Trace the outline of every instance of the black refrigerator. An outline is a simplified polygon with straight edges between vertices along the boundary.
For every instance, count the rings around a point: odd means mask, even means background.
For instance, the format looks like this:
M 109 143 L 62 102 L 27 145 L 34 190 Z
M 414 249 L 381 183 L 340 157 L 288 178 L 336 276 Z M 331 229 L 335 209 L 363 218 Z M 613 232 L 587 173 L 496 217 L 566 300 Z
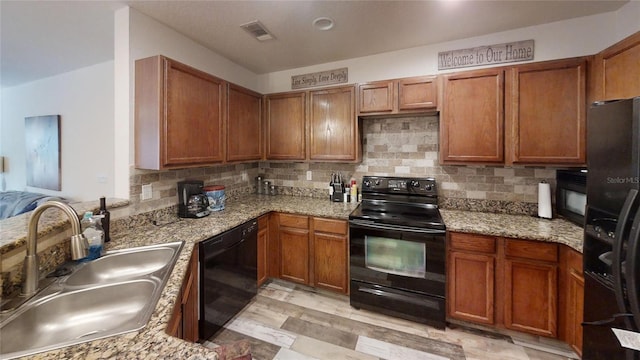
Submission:
M 615 359 L 640 360 L 640 351 L 633 349 L 636 345 L 627 343 L 624 339 L 640 342 L 640 193 L 640 97 L 636 98 L 595 103 L 589 107 L 587 119 L 587 158 L 588 164 L 587 187 L 587 206 L 584 231 L 584 270 L 585 274 L 583 358 L 587 360 L 596 359 Z

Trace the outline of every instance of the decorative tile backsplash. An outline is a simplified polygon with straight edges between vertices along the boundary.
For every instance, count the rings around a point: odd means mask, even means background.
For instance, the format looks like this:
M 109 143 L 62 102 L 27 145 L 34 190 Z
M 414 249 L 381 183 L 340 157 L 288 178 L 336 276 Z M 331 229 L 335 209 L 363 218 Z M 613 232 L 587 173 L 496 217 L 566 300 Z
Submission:
M 131 170 L 131 202 L 134 214 L 177 204 L 176 182 L 186 179 L 202 179 L 206 185 L 225 184 L 227 197 L 255 191 L 254 179 L 259 173 L 276 186 L 278 193 L 319 198 L 328 196 L 328 184 L 332 173 L 339 172 L 347 179 L 355 178 L 359 184 L 363 175 L 423 177 L 434 177 L 438 181 L 441 207 L 509 213 L 535 214 L 537 210 L 537 184 L 544 180 L 550 183 L 554 190 L 556 168 L 515 166 L 506 168 L 498 166 L 439 166 L 438 161 L 438 143 L 439 121 L 438 116 L 421 116 L 417 117 L 363 119 L 363 160 L 360 164 L 338 163 L 325 163 L 261 162 L 202 168 L 161 171 Z M 153 199 L 140 201 L 141 185 L 150 183 L 153 187 Z M 311 180 L 307 180 L 307 171 L 311 171 Z

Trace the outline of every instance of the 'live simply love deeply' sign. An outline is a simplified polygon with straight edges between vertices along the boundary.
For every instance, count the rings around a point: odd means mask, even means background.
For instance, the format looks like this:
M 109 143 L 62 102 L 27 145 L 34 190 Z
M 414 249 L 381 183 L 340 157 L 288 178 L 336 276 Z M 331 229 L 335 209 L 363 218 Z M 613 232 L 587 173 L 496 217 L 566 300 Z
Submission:
M 456 50 L 441 52 L 438 53 L 438 70 L 442 70 L 495 64 L 528 61 L 534 59 L 534 40 L 526 40 L 522 41 Z
M 291 76 L 291 88 L 296 89 L 320 86 L 343 83 L 348 82 L 348 68 L 337 69 L 319 72 L 300 75 Z

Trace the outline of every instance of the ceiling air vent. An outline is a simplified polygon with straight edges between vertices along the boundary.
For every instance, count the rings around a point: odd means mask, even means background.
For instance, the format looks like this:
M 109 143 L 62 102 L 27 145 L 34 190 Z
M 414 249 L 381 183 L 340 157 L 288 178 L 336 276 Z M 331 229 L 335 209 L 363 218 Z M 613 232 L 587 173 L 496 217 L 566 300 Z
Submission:
M 274 39 L 274 37 L 259 21 L 255 20 L 241 25 L 239 26 L 248 32 L 259 41 L 264 41 Z

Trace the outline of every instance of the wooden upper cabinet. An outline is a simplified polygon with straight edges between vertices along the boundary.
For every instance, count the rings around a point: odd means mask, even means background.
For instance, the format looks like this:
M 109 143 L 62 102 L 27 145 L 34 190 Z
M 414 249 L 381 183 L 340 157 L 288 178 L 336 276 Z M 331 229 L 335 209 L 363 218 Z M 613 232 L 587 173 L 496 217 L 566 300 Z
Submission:
M 440 159 L 442 163 L 504 163 L 504 70 L 499 68 L 484 70 L 470 71 L 444 76 L 444 99 L 440 119 Z
M 274 94 L 266 96 L 266 158 L 269 160 L 306 160 L 305 134 L 306 108 L 306 92 L 291 92 L 289 93 Z
M 505 117 L 506 127 L 505 134 L 507 150 L 506 156 L 508 164 L 568 164 L 583 165 L 586 161 L 586 114 L 586 68 L 587 62 L 585 58 L 577 58 L 557 61 L 543 62 L 508 68 L 506 80 L 507 88 L 505 108 Z
M 137 168 L 157 170 L 209 165 L 222 162 L 224 158 L 223 120 L 225 92 L 225 82 L 204 72 L 161 56 L 155 56 L 136 61 L 135 68 L 135 164 Z
M 422 77 L 418 77 L 402 79 L 398 80 L 398 111 L 420 109 L 435 109 L 437 106 L 437 84 L 435 76 L 424 76 Z
M 395 98 L 394 85 L 394 81 L 390 80 L 388 81 L 381 81 L 368 83 L 359 85 L 359 108 L 358 110 L 360 114 L 371 113 L 391 113 L 394 109 Z
M 589 100 L 590 102 L 603 100 L 622 99 L 640 96 L 640 32 L 638 32 L 604 50 L 595 56 L 593 64 Z
M 261 117 L 262 111 L 262 95 L 234 84 L 229 84 L 228 88 L 227 103 L 227 119 L 226 123 L 227 129 L 227 142 L 226 161 L 240 161 L 261 160 L 263 156 L 263 137 Z
M 435 110 L 437 106 L 437 84 L 435 76 L 423 76 L 417 77 L 379 81 L 360 84 L 358 88 L 359 95 L 358 114 L 363 116 L 376 115 L 410 113 L 428 110 Z
M 309 159 L 325 161 L 354 161 L 360 158 L 359 134 L 358 123 L 355 112 L 355 86 L 347 86 L 322 90 L 309 91 L 309 117 L 308 121 L 309 133 Z

